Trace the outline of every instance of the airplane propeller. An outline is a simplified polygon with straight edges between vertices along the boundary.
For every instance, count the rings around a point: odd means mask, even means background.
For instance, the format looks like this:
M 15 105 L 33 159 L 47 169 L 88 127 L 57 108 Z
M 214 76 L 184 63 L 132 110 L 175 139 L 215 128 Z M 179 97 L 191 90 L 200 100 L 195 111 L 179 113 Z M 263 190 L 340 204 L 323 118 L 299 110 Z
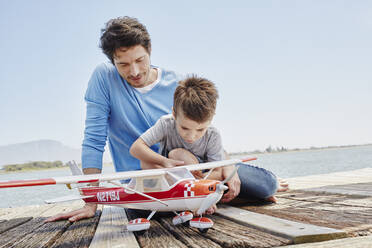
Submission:
M 235 174 L 237 171 L 239 167 L 240 166 L 235 166 L 235 168 L 233 172 L 226 178 L 221 182 L 217 184 L 216 185 L 216 191 L 208 195 L 202 203 L 200 207 L 197 211 L 198 216 L 199 215 L 203 214 L 203 213 L 220 199 L 224 191 L 228 189 L 229 188 L 225 185 L 224 184 L 230 180 Z

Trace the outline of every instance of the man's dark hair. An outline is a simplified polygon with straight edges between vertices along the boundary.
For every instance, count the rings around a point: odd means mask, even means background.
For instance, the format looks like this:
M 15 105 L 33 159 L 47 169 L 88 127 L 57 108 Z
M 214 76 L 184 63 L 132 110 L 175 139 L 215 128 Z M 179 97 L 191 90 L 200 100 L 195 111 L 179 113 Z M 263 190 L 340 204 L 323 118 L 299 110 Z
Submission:
M 151 42 L 150 37 L 145 26 L 139 22 L 136 18 L 126 17 L 119 17 L 111 20 L 107 22 L 105 28 L 101 29 L 100 47 L 105 55 L 109 58 L 112 63 L 114 63 L 113 57 L 116 50 L 121 47 L 125 47 L 129 48 L 138 45 L 142 45 L 150 55 L 151 49 Z
M 183 112 L 184 116 L 190 119 L 199 123 L 205 122 L 212 119 L 215 113 L 218 96 L 218 92 L 215 86 L 212 82 L 207 79 L 199 77 L 193 75 L 188 77 L 184 80 L 180 82 L 174 93 L 174 101 L 173 110 L 176 116 L 181 111 Z

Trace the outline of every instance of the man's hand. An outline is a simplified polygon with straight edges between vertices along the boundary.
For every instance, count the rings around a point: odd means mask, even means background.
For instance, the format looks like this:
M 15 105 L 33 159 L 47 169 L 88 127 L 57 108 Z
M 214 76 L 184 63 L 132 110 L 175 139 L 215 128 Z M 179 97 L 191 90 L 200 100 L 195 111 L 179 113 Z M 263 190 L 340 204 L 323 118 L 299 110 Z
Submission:
M 68 219 L 70 222 L 74 222 L 79 220 L 81 219 L 90 218 L 94 216 L 97 208 L 97 204 L 90 203 L 86 203 L 85 206 L 77 210 L 71 211 L 72 212 L 58 214 L 49 218 L 44 221 L 47 222 L 51 222 L 59 220 L 64 220 Z
M 85 206 L 77 210 L 72 211 L 67 213 L 63 213 L 52 216 L 45 220 L 45 222 L 51 222 L 59 220 L 64 220 L 68 219 L 70 222 L 74 222 L 79 220 L 81 219 L 90 218 L 94 216 L 97 209 L 97 204 L 90 203 L 86 203 Z M 101 170 L 96 168 L 84 168 L 83 171 L 84 174 L 97 174 L 101 173 Z M 98 187 L 98 183 L 93 183 L 91 184 Z
M 237 171 L 232 178 L 227 183 L 229 190 L 222 198 L 220 202 L 223 203 L 229 202 L 237 196 L 239 195 L 240 191 L 241 182 L 237 173 Z M 223 171 L 223 175 L 225 179 L 226 178 L 233 172 L 234 168 L 235 167 L 224 167 L 227 169 Z

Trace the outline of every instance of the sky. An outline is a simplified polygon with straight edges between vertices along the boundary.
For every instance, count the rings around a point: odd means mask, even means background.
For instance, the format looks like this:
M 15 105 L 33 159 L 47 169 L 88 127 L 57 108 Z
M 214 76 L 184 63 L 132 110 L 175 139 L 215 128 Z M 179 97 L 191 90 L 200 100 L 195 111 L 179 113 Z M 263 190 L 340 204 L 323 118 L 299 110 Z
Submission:
M 100 31 L 108 20 L 121 16 L 137 17 L 148 28 L 152 41 L 151 63 L 185 75 L 193 73 L 208 78 L 216 84 L 220 95 L 216 113 L 213 123 L 221 132 L 225 149 L 230 152 L 250 151 L 269 147 L 305 148 L 315 146 L 346 145 L 372 143 L 372 1 L 343 1 L 339 0 L 299 1 L 290 0 L 260 1 L 148 1 L 48 0 L 40 1 L 0 0 L 0 146 L 42 139 L 57 140 L 68 146 L 79 148 L 83 139 L 85 112 L 84 94 L 91 74 L 96 66 L 107 60 L 99 48 Z

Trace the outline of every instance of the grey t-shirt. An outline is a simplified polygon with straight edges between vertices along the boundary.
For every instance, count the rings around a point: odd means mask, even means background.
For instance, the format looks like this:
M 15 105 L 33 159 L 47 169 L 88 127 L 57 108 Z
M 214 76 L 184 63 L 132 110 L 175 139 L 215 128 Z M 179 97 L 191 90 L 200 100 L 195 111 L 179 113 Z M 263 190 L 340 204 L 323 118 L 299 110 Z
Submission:
M 169 152 L 170 151 L 177 148 L 183 148 L 187 150 L 193 154 L 198 158 L 199 162 L 206 162 L 217 161 L 225 159 L 225 155 L 219 131 L 215 127 L 211 126 L 208 127 L 206 132 L 203 137 L 191 144 L 184 141 L 177 131 L 176 126 L 175 120 L 171 114 L 163 116 L 150 128 L 144 133 L 140 137 L 149 147 L 155 144 L 160 142 L 160 148 L 159 153 L 162 155 L 167 157 Z

